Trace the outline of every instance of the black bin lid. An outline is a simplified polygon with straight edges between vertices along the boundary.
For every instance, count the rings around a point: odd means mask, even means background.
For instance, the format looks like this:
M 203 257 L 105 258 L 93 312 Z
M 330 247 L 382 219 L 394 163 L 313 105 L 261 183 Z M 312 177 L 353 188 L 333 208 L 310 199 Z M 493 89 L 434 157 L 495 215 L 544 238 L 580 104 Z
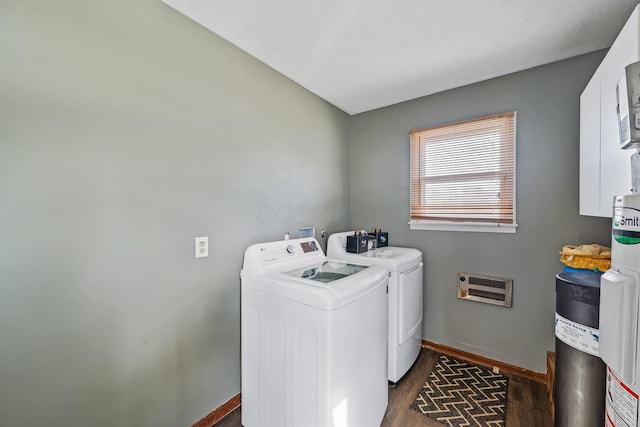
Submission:
M 557 296 L 570 298 L 572 300 L 583 302 L 592 305 L 599 306 L 600 296 L 600 282 L 601 274 L 593 272 L 564 272 L 556 275 L 556 292 Z

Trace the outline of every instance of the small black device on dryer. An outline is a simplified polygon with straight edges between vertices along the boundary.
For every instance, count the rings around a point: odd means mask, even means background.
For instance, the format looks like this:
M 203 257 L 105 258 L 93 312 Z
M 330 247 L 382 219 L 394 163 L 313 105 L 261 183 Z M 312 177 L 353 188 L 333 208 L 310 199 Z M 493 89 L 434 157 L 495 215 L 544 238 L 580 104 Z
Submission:
M 356 254 L 367 252 L 369 249 L 369 243 L 370 237 L 365 230 L 356 230 L 353 235 L 347 236 L 346 243 L 346 251 L 352 253 L 358 253 Z
M 358 254 L 367 252 L 369 250 L 389 246 L 388 232 L 382 232 L 380 228 L 375 228 L 371 234 L 363 230 L 356 230 L 353 235 L 347 236 L 346 241 L 346 251 L 350 253 L 354 253 Z

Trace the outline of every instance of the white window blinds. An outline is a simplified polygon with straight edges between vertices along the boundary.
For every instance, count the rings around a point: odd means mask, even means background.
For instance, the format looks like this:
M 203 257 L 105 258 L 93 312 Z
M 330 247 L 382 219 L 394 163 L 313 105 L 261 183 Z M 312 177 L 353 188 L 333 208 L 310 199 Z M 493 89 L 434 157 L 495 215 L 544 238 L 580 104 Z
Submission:
M 429 222 L 501 226 L 515 227 L 515 111 L 501 114 L 417 131 L 410 132 L 410 168 L 410 211 L 412 224 Z

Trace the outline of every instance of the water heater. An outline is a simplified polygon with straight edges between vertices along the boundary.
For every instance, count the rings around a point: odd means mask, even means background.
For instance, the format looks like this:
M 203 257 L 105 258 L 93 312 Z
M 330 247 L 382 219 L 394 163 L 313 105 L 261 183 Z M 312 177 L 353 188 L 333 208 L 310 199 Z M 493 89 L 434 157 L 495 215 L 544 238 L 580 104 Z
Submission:
M 640 330 L 639 326 L 640 304 L 640 193 L 614 197 L 612 233 L 612 251 L 611 268 L 602 275 L 600 286 L 600 311 L 599 315 L 600 345 L 600 356 L 607 366 L 606 379 L 605 425 L 609 427 L 638 427 L 638 407 L 640 392 Z

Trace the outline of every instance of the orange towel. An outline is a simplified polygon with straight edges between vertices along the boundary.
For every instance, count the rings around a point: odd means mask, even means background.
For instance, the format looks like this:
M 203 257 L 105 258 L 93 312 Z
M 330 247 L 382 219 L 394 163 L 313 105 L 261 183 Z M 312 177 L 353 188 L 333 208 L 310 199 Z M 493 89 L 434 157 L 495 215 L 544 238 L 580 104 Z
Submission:
M 573 268 L 592 270 L 605 271 L 609 269 L 611 265 L 611 249 L 608 247 L 596 244 L 591 244 L 587 245 L 579 245 L 581 246 L 566 245 L 562 248 L 560 261 Z

